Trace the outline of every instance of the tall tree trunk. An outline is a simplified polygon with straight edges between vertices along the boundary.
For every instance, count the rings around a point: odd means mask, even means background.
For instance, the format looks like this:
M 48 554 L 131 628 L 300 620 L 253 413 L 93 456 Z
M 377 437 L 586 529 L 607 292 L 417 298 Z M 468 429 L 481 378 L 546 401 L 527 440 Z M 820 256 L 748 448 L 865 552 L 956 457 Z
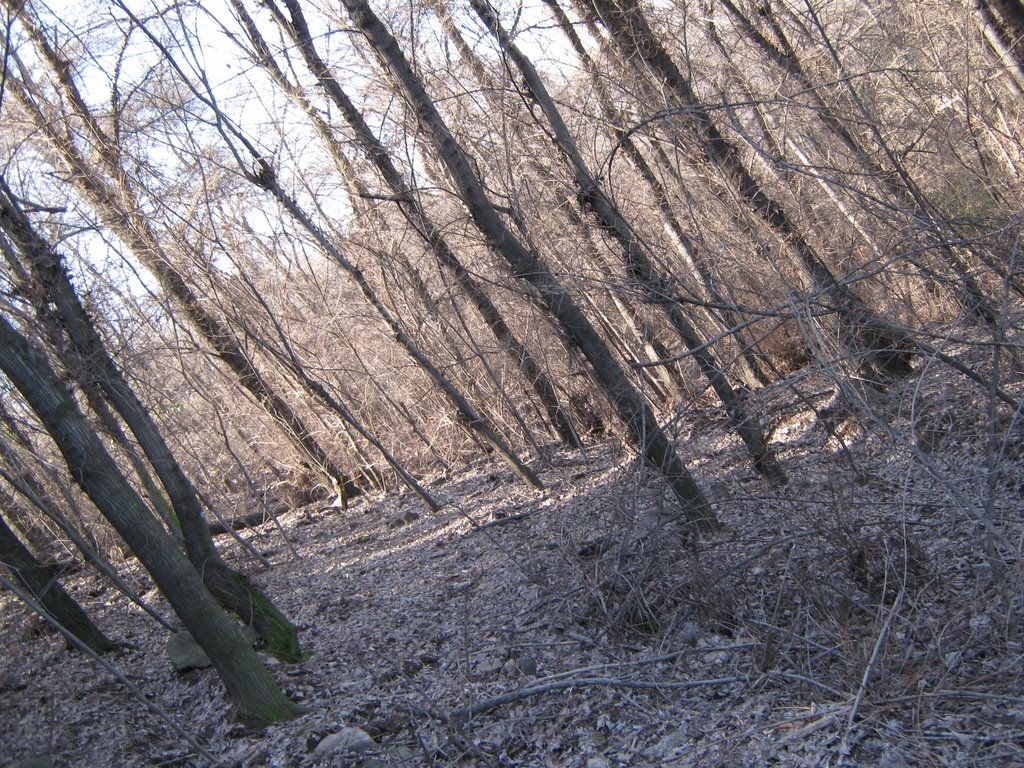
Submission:
M 543 484 L 539 478 L 520 458 L 508 443 L 497 433 L 489 422 L 481 415 L 452 382 L 419 348 L 379 298 L 361 270 L 347 258 L 330 238 L 280 185 L 275 171 L 263 157 L 253 157 L 257 171 L 246 174 L 250 181 L 271 194 L 282 206 L 316 241 L 321 250 L 344 270 L 352 279 L 365 299 L 389 328 L 398 344 L 409 354 L 452 404 L 460 421 L 510 465 L 525 482 L 537 489 L 543 489 Z
M 513 62 L 523 79 L 525 89 L 542 110 L 553 133 L 553 140 L 563 157 L 573 177 L 582 208 L 593 215 L 599 228 L 619 245 L 627 270 L 648 301 L 665 305 L 670 323 L 684 342 L 722 403 L 733 427 L 747 446 L 757 470 L 772 483 L 786 483 L 785 474 L 775 460 L 757 422 L 749 417 L 743 405 L 708 348 L 673 297 L 675 293 L 669 279 L 656 269 L 653 257 L 647 250 L 641 238 L 608 197 L 584 160 L 558 109 L 533 65 L 519 50 L 503 29 L 487 0 L 470 0 L 470 4 L 497 40 L 504 54 Z
M 728 178 L 738 194 L 793 250 L 802 273 L 813 288 L 832 304 L 827 309 L 836 313 L 846 327 L 840 330 L 841 341 L 866 358 L 884 374 L 905 375 L 910 372 L 910 352 L 907 341 L 892 325 L 880 317 L 847 286 L 837 279 L 779 202 L 768 195 L 744 164 L 739 151 L 719 129 L 683 74 L 652 30 L 637 0 L 579 0 L 585 10 L 597 16 L 608 31 L 624 60 L 641 64 L 657 78 L 691 122 L 701 148 L 708 160 Z
M 178 75 L 179 81 L 206 105 L 216 116 L 217 130 L 235 158 L 245 179 L 271 195 L 275 200 L 314 240 L 323 253 L 337 264 L 351 279 L 363 297 L 386 325 L 398 344 L 407 352 L 454 406 L 459 420 L 508 463 L 523 480 L 535 488 L 543 489 L 543 484 L 537 476 L 468 401 L 454 385 L 417 346 L 379 297 L 361 270 L 345 256 L 333 238 L 327 234 L 280 184 L 276 169 L 270 162 L 218 107 L 215 95 L 204 80 L 198 87 L 188 76 L 158 37 L 120 0 L 115 0 L 118 6 L 139 27 Z
M 1024 95 L 1024 3 L 1019 0 L 974 0 L 974 4 L 986 40 L 998 56 L 1010 70 L 1010 73 L 1020 92 Z
M 137 397 L 107 349 L 72 285 L 62 259 L 36 231 L 14 200 L 5 180 L 0 176 L 0 227 L 15 244 L 33 278 L 34 285 L 22 287 L 40 312 L 52 306 L 58 323 L 70 341 L 70 347 L 79 362 L 72 374 L 78 376 L 85 390 L 99 388 L 125 421 L 166 490 L 180 528 L 189 559 L 217 599 L 253 626 L 267 645 L 268 650 L 283 661 L 296 662 L 302 659 L 296 628 L 244 575 L 230 568 L 216 550 L 196 489 L 184 472 L 147 409 Z
M 668 190 L 657 175 L 638 144 L 627 129 L 628 122 L 615 103 L 601 72 L 558 0 L 542 0 L 583 65 L 596 96 L 604 118 L 612 128 L 612 135 L 640 176 L 656 203 L 657 212 L 665 231 L 679 256 L 695 278 L 699 297 L 716 306 L 708 308 L 708 313 L 714 326 L 734 337 L 740 348 L 737 366 L 740 372 L 739 378 L 752 388 L 765 384 L 769 380 L 740 328 L 743 324 L 739 314 L 732 309 L 731 302 L 717 289 L 711 269 L 699 252 L 695 239 L 686 230 L 672 206 Z M 670 172 L 671 168 L 666 158 L 655 150 L 655 160 L 662 164 L 663 170 Z
M 6 318 L 0 315 L 0 344 L 5 351 L 0 358 L 0 368 L 34 411 L 64 457 L 71 475 L 122 537 L 150 574 L 184 624 L 213 662 L 241 719 L 254 724 L 266 724 L 298 715 L 298 707 L 282 693 L 245 638 L 238 625 L 229 619 L 207 590 L 196 571 L 121 474 L 117 466 L 39 349 L 33 348 Z
M 175 264 L 171 248 L 161 241 L 145 216 L 129 176 L 121 166 L 121 151 L 101 126 L 83 99 L 72 77 L 73 68 L 51 45 L 45 32 L 31 15 L 28 5 L 10 0 L 3 0 L 5 7 L 20 18 L 73 112 L 68 115 L 51 115 L 34 99 L 31 85 L 12 76 L 6 80 L 8 91 L 24 109 L 60 162 L 65 166 L 74 187 L 114 233 L 156 277 L 165 293 L 170 296 L 221 361 L 233 372 L 239 382 L 286 433 L 298 449 L 342 496 L 359 494 L 359 488 L 341 470 L 294 410 L 256 368 L 225 324 L 206 309 Z M 79 150 L 65 120 L 78 120 L 91 140 L 96 158 L 95 165 Z
M 92 621 L 84 610 L 66 591 L 46 567 L 40 564 L 35 557 L 18 538 L 0 514 L 0 561 L 8 568 L 12 575 L 40 604 L 50 616 L 96 653 L 102 654 L 121 646 L 107 637 Z
M 394 38 L 364 0 L 342 0 L 345 8 L 384 68 L 398 84 L 457 187 L 471 217 L 497 253 L 508 262 L 514 274 L 532 285 L 564 330 L 568 338 L 586 357 L 627 429 L 628 435 L 649 464 L 666 477 L 679 501 L 686 518 L 698 527 L 716 527 L 717 521 L 709 503 L 655 419 L 653 413 L 586 318 L 543 260 L 524 246 L 504 224 L 474 173 L 468 156 L 455 140 Z
M 485 290 L 464 266 L 455 251 L 435 224 L 385 147 L 376 137 L 331 70 L 318 53 L 299 3 L 294 0 L 285 0 L 288 17 L 272 2 L 265 3 L 279 23 L 296 43 L 308 68 L 330 100 L 338 107 L 366 155 L 375 166 L 394 196 L 394 202 L 416 232 L 444 267 L 449 270 L 459 287 L 471 301 L 485 323 L 535 391 L 550 422 L 563 442 L 577 448 L 581 446 L 570 416 L 561 403 L 555 386 L 524 342 L 519 339 Z M 283 73 L 275 64 L 268 48 L 239 0 L 232 0 L 232 4 L 242 21 L 263 65 L 286 91 L 293 91 Z M 341 154 L 333 131 L 306 99 L 299 104 L 314 121 L 333 155 Z

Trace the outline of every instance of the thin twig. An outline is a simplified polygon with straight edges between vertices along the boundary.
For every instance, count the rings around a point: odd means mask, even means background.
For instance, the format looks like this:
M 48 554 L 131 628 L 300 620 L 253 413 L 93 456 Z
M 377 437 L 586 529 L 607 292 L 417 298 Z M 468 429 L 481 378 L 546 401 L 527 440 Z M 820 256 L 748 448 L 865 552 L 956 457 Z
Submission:
M 583 675 L 599 670 L 607 672 L 614 669 L 671 662 L 687 655 L 697 655 L 723 651 L 746 650 L 760 647 L 761 643 L 742 643 L 719 646 L 695 647 L 655 657 L 603 664 L 599 664 L 567 671 L 540 678 L 534 681 L 534 688 L 553 682 L 576 676 Z
M 897 614 L 902 602 L 905 591 L 901 588 L 893 604 L 879 633 L 873 648 L 872 653 L 864 670 L 861 682 L 847 718 L 847 725 L 842 742 L 843 747 L 846 747 L 862 702 L 869 686 L 874 669 L 882 648 L 885 643 L 893 621 Z M 850 754 L 844 748 L 841 754 Z
M 780 677 L 801 682 L 811 686 L 819 688 L 840 698 L 846 698 L 846 694 L 826 684 L 808 677 L 794 673 L 775 670 L 766 673 L 771 677 Z

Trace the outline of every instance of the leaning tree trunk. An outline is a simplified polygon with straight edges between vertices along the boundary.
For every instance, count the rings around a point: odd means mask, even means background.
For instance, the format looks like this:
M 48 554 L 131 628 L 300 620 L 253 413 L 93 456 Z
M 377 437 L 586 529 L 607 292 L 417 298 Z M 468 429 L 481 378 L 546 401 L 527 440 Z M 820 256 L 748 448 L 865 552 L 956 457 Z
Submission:
M 904 335 L 877 314 L 847 286 L 837 279 L 780 203 L 768 194 L 743 162 L 738 148 L 721 132 L 692 88 L 691 84 L 653 32 L 637 0 L 577 0 L 585 10 L 599 18 L 625 61 L 635 61 L 656 77 L 678 107 L 690 120 L 702 151 L 710 162 L 728 178 L 738 194 L 792 248 L 804 278 L 832 305 L 827 308 L 848 326 L 840 333 L 840 340 L 882 372 L 891 375 L 907 375 L 911 370 L 909 345 Z
M 316 48 L 300 5 L 294 0 L 285 0 L 290 19 L 271 2 L 265 3 L 279 23 L 296 43 L 308 68 L 328 98 L 338 107 L 362 148 L 388 186 L 399 209 L 437 259 L 451 274 L 459 287 L 471 301 L 482 319 L 536 393 L 547 416 L 563 443 L 579 448 L 581 444 L 568 411 L 563 407 L 554 384 L 525 343 L 518 338 L 486 291 L 463 264 L 443 233 L 435 224 L 385 147 L 376 137 Z M 284 89 L 290 90 L 283 74 L 273 61 L 269 49 L 239 0 L 232 0 L 232 4 L 243 23 L 252 43 L 261 54 L 261 63 Z M 300 105 L 316 123 L 332 154 L 340 149 L 330 127 L 315 108 L 305 98 Z
M 364 298 L 393 334 L 396 341 L 415 361 L 454 406 L 459 420 L 475 436 L 487 444 L 512 467 L 521 478 L 536 489 L 544 489 L 543 483 L 506 442 L 476 410 L 450 380 L 418 347 L 378 296 L 361 270 L 345 256 L 332 237 L 316 224 L 294 197 L 281 186 L 275 167 L 219 108 L 207 81 L 197 86 L 185 73 L 160 41 L 121 0 L 117 0 L 118 7 L 136 24 L 164 56 L 166 61 L 177 73 L 181 83 L 215 113 L 217 130 L 238 162 L 242 174 L 246 180 L 272 195 L 276 202 L 304 229 L 312 236 L 318 247 L 350 277 Z M 250 164 L 247 168 L 244 155 Z
M 565 332 L 568 340 L 582 352 L 626 427 L 628 435 L 647 462 L 665 476 L 682 507 L 683 515 L 697 527 L 714 528 L 718 523 L 707 500 L 656 420 L 653 413 L 580 309 L 543 260 L 525 246 L 504 224 L 472 169 L 470 159 L 456 141 L 394 38 L 364 0 L 342 0 L 345 8 L 382 65 L 396 81 L 419 120 L 420 125 L 457 186 L 475 224 L 487 238 L 492 248 L 507 261 L 515 275 L 531 285 Z
M 714 276 L 705 258 L 700 255 L 697 242 L 686 230 L 672 206 L 668 189 L 658 177 L 629 130 L 629 122 L 617 105 L 603 74 L 560 4 L 558 0 L 542 0 L 583 66 L 605 121 L 610 127 L 617 146 L 621 147 L 655 201 L 657 214 L 675 250 L 694 277 L 700 298 L 716 306 L 707 308 L 707 314 L 713 325 L 734 338 L 739 347 L 739 356 L 736 361 L 741 379 L 751 388 L 769 383 L 769 378 L 751 345 L 745 338 L 742 319 L 716 285 Z M 671 163 L 663 154 L 659 156 L 658 149 L 654 149 L 661 171 L 672 173 Z M 676 174 L 672 174 L 680 184 L 684 181 Z
M 122 154 L 83 99 L 72 77 L 73 68 L 52 47 L 44 31 L 29 14 L 27 7 L 12 0 L 2 0 L 9 11 L 18 14 L 70 107 L 71 114 L 56 117 L 45 113 L 26 84 L 11 76 L 6 81 L 8 91 L 24 109 L 49 147 L 43 154 L 54 155 L 63 164 L 74 187 L 110 228 L 155 276 L 166 294 L 170 296 L 221 361 L 231 370 L 239 382 L 286 433 L 299 451 L 342 497 L 359 495 L 359 487 L 341 470 L 294 410 L 256 368 L 229 328 L 205 308 L 144 214 L 130 175 L 121 166 Z M 94 144 L 95 163 L 86 157 L 68 134 L 61 131 L 64 121 L 78 120 Z
M 39 562 L 0 516 L 0 561 L 8 568 L 15 580 L 23 586 L 27 592 L 37 600 L 49 616 L 70 632 L 90 649 L 100 654 L 119 648 L 120 644 L 109 639 L 92 621 L 83 609 L 64 589 L 48 569 Z
M 300 709 L 283 694 L 242 633 L 240 627 L 227 616 L 207 590 L 198 574 L 123 475 L 40 350 L 34 347 L 6 318 L 0 315 L 0 343 L 5 352 L 0 358 L 0 368 L 34 411 L 64 457 L 70 473 L 143 564 L 191 634 L 207 654 L 220 676 L 241 720 L 254 724 L 265 724 L 295 716 Z
M 975 0 L 975 6 L 982 32 L 986 40 L 998 57 L 1003 60 L 1019 90 L 1024 94 L 1024 3 L 1019 0 Z
M 618 244 L 626 267 L 638 288 L 649 302 L 664 305 L 671 324 L 685 344 L 722 403 L 733 427 L 746 445 L 758 472 L 773 483 L 785 484 L 786 475 L 776 461 L 758 424 L 747 414 L 743 404 L 698 333 L 673 297 L 674 291 L 668 278 L 658 272 L 640 237 L 605 193 L 599 182 L 589 169 L 558 109 L 533 65 L 519 50 L 500 24 L 487 0 L 470 0 L 470 4 L 494 36 L 506 57 L 515 65 L 523 79 L 523 87 L 543 112 L 551 129 L 554 144 L 560 151 L 573 177 L 581 207 L 591 213 L 600 229 Z
M 271 653 L 282 661 L 295 662 L 302 658 L 295 626 L 242 574 L 230 568 L 216 550 L 196 489 L 184 472 L 145 406 L 141 403 L 107 349 L 73 288 L 62 259 L 34 229 L 11 195 L 5 180 L 0 177 L 0 228 L 8 235 L 27 264 L 34 285 L 24 286 L 25 292 L 41 311 L 52 306 L 57 321 L 70 341 L 70 349 L 84 368 L 79 375 L 85 388 L 99 387 L 127 424 L 167 492 L 183 537 L 188 556 L 207 586 L 224 607 L 235 612 L 254 627 Z

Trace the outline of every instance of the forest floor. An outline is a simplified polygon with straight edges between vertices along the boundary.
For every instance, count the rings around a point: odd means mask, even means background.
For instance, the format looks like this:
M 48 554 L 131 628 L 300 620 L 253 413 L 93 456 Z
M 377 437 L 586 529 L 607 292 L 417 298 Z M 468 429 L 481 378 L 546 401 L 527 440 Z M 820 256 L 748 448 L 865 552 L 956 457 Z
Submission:
M 271 666 L 282 687 L 308 710 L 304 716 L 255 734 L 232 722 L 222 689 L 212 669 L 176 674 L 164 654 L 167 633 L 111 587 L 83 570 L 65 583 L 109 635 L 134 646 L 109 657 L 133 685 L 226 766 L 818 766 L 1024 765 L 1024 690 L 1021 615 L 1024 449 L 1019 415 L 992 408 L 986 392 L 948 368 L 930 364 L 886 392 L 838 392 L 827 375 L 805 371 L 750 398 L 769 428 L 790 484 L 774 488 L 757 477 L 720 411 L 696 403 L 672 426 L 677 442 L 724 524 L 723 531 L 685 539 L 671 521 L 673 505 L 657 478 L 611 441 L 589 446 L 585 455 L 558 449 L 536 464 L 548 490 L 534 493 L 497 461 L 482 461 L 432 490 L 449 504 L 432 514 L 409 492 L 359 500 L 346 511 L 310 506 L 282 515 L 283 535 L 271 522 L 243 533 L 274 565 L 260 571 L 231 537 L 219 537 L 221 547 L 299 626 L 306 662 Z M 13 598 L 1 597 L 0 612 L 0 762 L 49 757 L 53 766 L 190 766 L 210 763 L 94 660 L 74 651 Z M 128 576 L 154 606 L 170 613 L 141 570 L 128 563 Z M 355 754 L 339 748 L 340 732 L 374 740 Z M 981 519 L 988 514 L 997 535 L 989 543 Z M 1013 393 L 1021 386 L 1008 377 L 1001 383 Z

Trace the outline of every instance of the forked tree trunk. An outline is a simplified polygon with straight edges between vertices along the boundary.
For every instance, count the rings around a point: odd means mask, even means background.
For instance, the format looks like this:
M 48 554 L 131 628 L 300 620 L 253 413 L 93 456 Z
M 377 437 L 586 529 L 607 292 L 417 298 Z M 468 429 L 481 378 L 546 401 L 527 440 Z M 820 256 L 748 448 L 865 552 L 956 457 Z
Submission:
M 543 260 L 525 246 L 504 224 L 472 169 L 469 157 L 456 141 L 394 38 L 364 0 L 343 0 L 343 4 L 382 65 L 394 79 L 417 116 L 421 127 L 450 174 L 475 224 L 487 238 L 492 248 L 507 261 L 513 273 L 531 285 L 566 333 L 567 339 L 582 352 L 593 368 L 596 377 L 627 429 L 627 434 L 648 463 L 667 478 L 688 520 L 698 527 L 713 528 L 718 524 L 709 503 L 655 419 L 653 413 L 580 309 Z
M 33 347 L 7 319 L 0 315 L 0 344 L 5 352 L 0 358 L 0 368 L 34 411 L 64 457 L 70 473 L 143 564 L 191 634 L 207 654 L 217 670 L 240 719 L 253 724 L 264 724 L 296 716 L 299 708 L 282 693 L 245 638 L 237 624 L 229 619 L 207 590 L 196 571 L 124 477 L 39 349 Z

